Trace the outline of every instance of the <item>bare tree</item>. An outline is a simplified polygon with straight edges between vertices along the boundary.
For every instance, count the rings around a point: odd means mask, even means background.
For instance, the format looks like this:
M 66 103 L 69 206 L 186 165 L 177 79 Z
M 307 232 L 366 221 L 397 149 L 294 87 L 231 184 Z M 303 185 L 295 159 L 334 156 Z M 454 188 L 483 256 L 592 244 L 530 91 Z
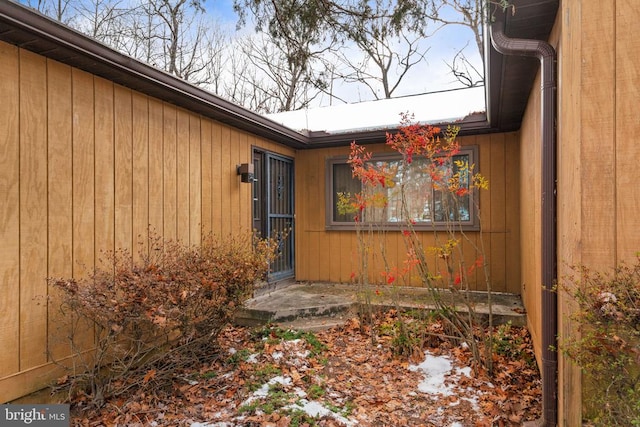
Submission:
M 222 85 L 222 91 L 217 93 L 225 98 L 245 107 L 253 111 L 271 111 L 265 93 L 259 88 L 265 87 L 266 83 L 263 76 L 259 76 L 257 70 L 253 67 L 248 58 L 241 49 L 239 40 L 234 40 L 231 48 L 227 51 L 226 62 L 227 66 L 225 76 Z
M 205 30 L 199 17 L 205 11 L 200 0 L 150 0 L 142 5 L 143 16 L 159 20 L 161 25 L 147 26 L 156 32 L 140 34 L 142 40 L 155 40 L 159 41 L 162 53 L 160 66 L 168 72 L 186 80 L 202 71 L 206 65 L 201 60 L 200 54 L 204 40 Z
M 425 8 L 425 19 L 441 23 L 443 25 L 457 25 L 465 27 L 471 30 L 480 60 L 484 63 L 484 36 L 483 31 L 484 23 L 495 10 L 499 8 L 505 10 L 509 8 L 515 10 L 510 0 L 425 0 L 427 4 Z M 457 51 L 453 58 L 447 65 L 456 80 L 466 87 L 472 87 L 484 84 L 484 75 L 464 53 L 466 45 Z
M 424 3 L 408 0 L 264 0 L 235 0 L 235 7 L 241 18 L 251 13 L 257 28 L 269 34 L 276 45 L 287 44 L 285 51 L 296 52 L 290 57 L 299 62 L 307 61 L 304 43 L 310 40 L 315 46 L 340 42 L 353 46 L 364 53 L 364 58 L 354 59 L 353 50 L 336 54 L 343 64 L 342 71 L 328 73 L 350 84 L 363 84 L 378 98 L 389 98 L 399 86 L 411 68 L 423 60 L 427 50 L 422 41 L 426 38 L 422 7 Z M 328 85 L 322 90 L 332 98 L 333 94 L 332 86 Z
M 466 87 L 474 87 L 484 85 L 484 73 L 465 56 L 464 51 L 468 44 L 464 46 L 464 47 L 457 51 L 450 63 L 445 62 L 451 73 L 457 81 L 461 83 Z
M 122 0 L 86 0 L 77 3 L 75 25 L 78 30 L 97 40 L 109 45 L 119 51 L 125 43 L 127 35 L 125 17 L 132 12 L 131 7 Z
M 315 3 L 304 0 L 279 0 L 249 1 L 241 3 L 236 2 L 235 7 L 242 20 L 246 15 L 246 10 L 239 6 L 244 5 L 252 12 L 256 29 L 260 35 L 248 38 L 244 41 L 242 51 L 246 54 L 260 81 L 260 85 L 255 85 L 255 90 L 263 93 L 260 97 L 264 109 L 263 97 L 267 99 L 268 112 L 287 111 L 306 107 L 322 93 L 326 93 L 328 87 L 327 74 L 321 65 L 327 53 L 334 49 L 337 38 L 321 12 L 316 7 Z
M 307 46 L 306 51 L 309 56 L 305 61 L 296 60 L 293 56 L 300 50 L 298 45 L 292 46 L 287 42 L 275 43 L 266 35 L 260 33 L 248 36 L 236 42 L 238 47 L 237 52 L 241 53 L 240 58 L 236 55 L 232 58 L 231 77 L 233 83 L 229 88 L 231 92 L 225 93 L 230 99 L 258 112 L 269 113 L 294 110 L 306 107 L 324 91 L 327 86 L 323 72 L 314 67 L 314 62 L 319 61 L 324 49 L 313 50 L 311 46 Z
M 466 27 L 472 31 L 475 43 L 481 58 L 484 58 L 483 24 L 485 21 L 485 13 L 488 0 L 424 0 L 428 3 L 425 9 L 425 18 L 446 25 L 460 25 Z
M 75 13 L 72 6 L 73 6 L 74 0 L 27 0 L 26 4 L 30 7 L 66 25 L 71 25 Z
M 228 41 L 228 35 L 218 22 L 206 19 L 203 8 L 199 1 L 176 0 L 145 0 L 140 3 L 131 4 L 128 8 L 116 8 L 117 3 L 112 3 L 108 0 L 91 0 L 92 9 L 86 9 L 85 17 L 91 25 L 87 32 L 118 50 L 168 72 L 193 84 L 211 86 L 219 73 L 221 50 Z
M 370 8 L 367 14 L 359 15 L 351 15 L 340 23 L 341 34 L 358 48 L 361 54 L 354 56 L 352 51 L 343 49 L 339 54 L 342 63 L 347 66 L 347 71 L 342 77 L 346 82 L 364 84 L 371 92 L 376 99 L 392 97 L 412 67 L 424 61 L 429 48 L 424 46 L 426 40 L 431 34 L 427 33 L 428 27 L 424 26 L 414 30 L 409 27 L 405 28 L 397 28 L 393 20 L 393 12 L 396 2 L 392 0 L 377 0 L 373 3 L 369 2 Z

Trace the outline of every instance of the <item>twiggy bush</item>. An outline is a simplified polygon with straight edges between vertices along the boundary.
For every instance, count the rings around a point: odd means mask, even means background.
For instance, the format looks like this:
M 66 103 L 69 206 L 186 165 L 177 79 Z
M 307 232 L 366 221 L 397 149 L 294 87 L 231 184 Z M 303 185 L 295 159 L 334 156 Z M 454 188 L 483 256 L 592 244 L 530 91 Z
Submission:
M 485 336 L 477 319 L 471 294 L 473 278 L 477 277 L 486 287 L 490 309 L 488 331 L 492 330 L 491 299 L 491 284 L 486 263 L 481 230 L 469 237 L 462 225 L 463 219 L 474 216 L 480 225 L 477 191 L 488 188 L 488 181 L 474 170 L 474 165 L 460 155 L 460 147 L 457 141 L 457 128 L 451 127 L 442 132 L 439 128 L 412 124 L 410 115 L 402 115 L 402 125 L 397 133 L 387 135 L 387 145 L 401 157 L 396 161 L 377 159 L 365 147 L 352 143 L 348 161 L 354 178 L 359 180 L 361 191 L 355 194 L 343 192 L 338 194 L 338 210 L 341 215 L 353 215 L 358 237 L 358 274 L 353 273 L 352 280 L 363 288 L 364 301 L 362 314 L 366 322 L 371 318 L 371 300 L 370 285 L 387 285 L 393 288 L 402 281 L 428 288 L 435 310 L 440 316 L 453 336 L 469 345 L 477 362 L 492 372 L 491 333 Z M 393 223 L 405 243 L 406 259 L 402 265 L 392 265 L 386 250 L 389 223 Z M 403 347 L 419 340 L 404 339 L 408 329 L 401 321 L 400 328 Z M 426 231 L 432 231 L 434 246 L 424 247 L 423 236 Z M 370 283 L 369 277 L 379 277 L 378 282 Z M 382 265 L 382 271 L 371 272 Z M 412 353 L 403 348 L 402 353 Z
M 128 251 L 120 249 L 106 254 L 92 274 L 83 279 L 50 279 L 51 284 L 63 290 L 62 311 L 70 313 L 77 330 L 82 324 L 94 326 L 94 341 L 82 373 L 73 377 L 70 384 L 74 390 L 89 393 L 93 404 L 101 405 L 105 397 L 121 394 L 129 388 L 153 384 L 157 387 L 173 377 L 174 371 L 195 362 L 203 362 L 215 356 L 215 343 L 217 335 L 232 318 L 235 311 L 251 294 L 256 282 L 264 278 L 274 254 L 273 242 L 253 239 L 250 235 L 220 239 L 208 235 L 200 246 L 188 246 L 178 242 L 153 238 L 149 250 L 141 251 L 137 262 Z M 68 337 L 76 355 L 87 353 L 75 329 Z
M 580 333 L 569 338 L 560 345 L 563 353 L 582 368 L 587 392 L 583 392 L 585 407 L 585 415 L 598 425 L 615 426 L 623 426 L 640 425 L 640 256 L 633 265 L 621 264 L 608 274 L 593 271 L 585 266 L 573 267 L 574 274 L 566 278 L 559 288 L 575 301 L 577 308 L 570 317 L 576 323 Z

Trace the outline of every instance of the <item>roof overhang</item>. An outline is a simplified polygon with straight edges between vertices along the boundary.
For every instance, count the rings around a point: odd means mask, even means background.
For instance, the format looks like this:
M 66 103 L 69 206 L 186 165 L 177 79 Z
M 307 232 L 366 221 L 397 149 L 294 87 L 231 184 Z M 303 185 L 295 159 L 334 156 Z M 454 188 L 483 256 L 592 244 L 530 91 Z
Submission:
M 364 143 L 385 142 L 387 133 L 395 129 L 383 130 L 379 129 L 340 133 L 301 133 L 201 89 L 158 69 L 124 55 L 88 37 L 11 0 L 1 0 L 0 5 L 0 39 L 12 44 L 74 67 L 78 68 L 132 89 L 237 128 L 297 149 L 345 145 L 354 140 Z M 529 95 L 538 67 L 536 59 L 503 56 L 487 46 L 486 56 L 487 114 L 473 114 L 456 123 L 460 128 L 460 135 L 513 131 L 519 129 Z M 510 37 L 547 40 L 554 23 L 559 0 L 512 0 L 517 12 L 505 19 L 505 34 Z
M 80 33 L 42 15 L 24 6 L 9 0 L 1 0 L 0 5 L 0 39 L 7 42 L 68 65 L 78 68 L 153 97 L 157 98 L 238 128 L 282 143 L 295 148 L 304 148 L 308 143 L 308 138 L 300 133 L 280 125 L 260 115 L 192 85 L 165 72 L 122 54 Z
M 539 59 L 521 56 L 504 56 L 496 51 L 491 45 L 489 37 L 485 37 L 485 79 L 487 90 L 487 124 L 492 132 L 506 132 L 520 129 L 521 124 L 534 81 L 539 69 Z M 511 0 L 514 9 L 506 9 L 504 24 L 504 34 L 511 38 L 539 40 L 548 41 L 556 16 L 560 0 Z M 485 29 L 485 35 L 490 33 Z

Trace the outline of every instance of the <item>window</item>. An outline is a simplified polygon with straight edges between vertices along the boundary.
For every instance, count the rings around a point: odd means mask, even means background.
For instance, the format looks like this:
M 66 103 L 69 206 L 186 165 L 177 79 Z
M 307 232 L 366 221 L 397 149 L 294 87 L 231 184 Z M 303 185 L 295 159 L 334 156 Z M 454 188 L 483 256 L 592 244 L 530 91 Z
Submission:
M 475 191 L 464 191 L 459 195 L 439 189 L 437 184 L 433 183 L 431 173 L 434 169 L 425 158 L 415 158 L 405 172 L 400 157 L 396 154 L 373 155 L 369 163 L 373 163 L 376 168 L 383 168 L 391 173 L 392 181 L 388 185 L 375 187 L 373 198 L 385 201 L 381 204 L 371 203 L 360 213 L 362 222 L 374 223 L 391 228 L 398 227 L 405 222 L 401 188 L 405 188 L 406 212 L 417 228 L 442 228 L 453 221 L 468 230 L 478 229 L 475 208 Z M 327 213 L 326 224 L 329 229 L 355 229 L 355 213 L 344 213 L 339 207 L 341 198 L 353 198 L 362 191 L 360 181 L 352 176 L 351 168 L 345 157 L 331 159 L 327 161 Z M 449 177 L 459 173 L 460 187 L 469 190 L 469 171 L 459 167 L 464 164 L 473 165 L 477 156 L 477 147 L 460 147 L 460 152 L 453 157 L 452 161 L 436 167 L 440 176 Z

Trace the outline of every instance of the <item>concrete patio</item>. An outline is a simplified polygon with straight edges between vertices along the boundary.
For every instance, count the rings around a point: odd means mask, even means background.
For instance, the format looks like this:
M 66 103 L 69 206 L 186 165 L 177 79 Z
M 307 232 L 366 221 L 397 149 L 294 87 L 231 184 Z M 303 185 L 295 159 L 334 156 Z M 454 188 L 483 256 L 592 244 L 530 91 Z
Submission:
M 276 286 L 267 286 L 259 289 L 254 297 L 246 302 L 245 306 L 236 313 L 236 323 L 247 326 L 274 323 L 293 329 L 316 330 L 324 329 L 340 324 L 350 317 L 357 314 L 359 306 L 369 297 L 372 305 L 381 309 L 397 307 L 405 309 L 431 309 L 435 307 L 429 289 L 410 287 L 370 287 L 365 289 L 357 285 L 314 282 L 299 282 Z M 504 293 L 491 293 L 494 324 L 510 322 L 516 326 L 526 326 L 526 314 L 519 295 Z M 473 302 L 476 313 L 483 318 L 487 318 L 489 311 L 488 296 L 486 292 L 470 292 L 469 297 Z M 452 302 L 456 296 L 448 292 L 443 292 L 442 297 Z M 462 306 L 457 304 L 458 310 L 467 310 Z

